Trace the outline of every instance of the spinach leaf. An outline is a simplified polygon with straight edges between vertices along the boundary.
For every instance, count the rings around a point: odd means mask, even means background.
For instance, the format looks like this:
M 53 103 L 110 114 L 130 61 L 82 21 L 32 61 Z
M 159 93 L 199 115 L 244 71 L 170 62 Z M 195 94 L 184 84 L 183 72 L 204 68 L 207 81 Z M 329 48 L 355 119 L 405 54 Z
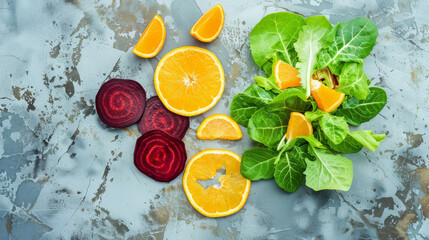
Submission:
M 268 111 L 266 106 L 256 111 L 252 116 L 249 122 L 248 127 L 248 133 L 251 138 L 256 141 L 261 143 L 270 148 L 276 148 L 282 138 L 286 132 L 287 126 L 290 116 L 290 111 Z
M 293 49 L 293 45 L 296 41 L 301 28 L 305 23 L 302 16 L 286 12 L 278 12 L 266 16 L 258 23 L 256 25 L 251 32 L 250 37 L 250 47 L 253 58 L 256 64 L 260 67 L 269 62 L 273 55 L 273 53 L 281 60 L 293 66 L 295 66 L 297 59 L 295 50 Z M 264 66 L 264 69 L 271 69 L 271 66 Z M 272 73 L 266 73 L 270 75 Z
M 342 142 L 346 137 L 349 132 L 349 128 L 347 123 L 344 119 L 343 117 L 339 117 L 328 114 L 324 114 L 319 120 L 319 124 L 326 137 L 335 144 L 338 144 Z
M 328 19 L 324 16 L 313 16 L 305 19 L 306 25 L 302 26 L 302 30 L 299 35 L 297 40 L 294 45 L 294 47 L 297 53 L 299 60 L 297 64 L 297 68 L 300 72 L 299 76 L 301 79 L 301 85 L 306 91 L 306 97 L 308 98 L 310 95 L 310 81 L 315 70 L 317 55 L 322 48 L 324 44 L 324 39 L 325 35 L 331 31 L 332 26 Z
M 370 20 L 366 18 L 356 18 L 346 23 L 340 22 L 332 30 L 335 34 L 330 33 L 333 41 L 325 48 L 320 51 L 317 58 L 318 60 L 318 69 L 322 69 L 326 67 L 329 67 L 332 73 L 336 75 L 340 75 L 343 62 L 362 62 L 362 60 L 369 55 L 375 44 L 378 33 L 377 26 Z
M 283 188 L 286 192 L 295 192 L 302 184 L 305 178 L 304 172 L 306 167 L 305 159 L 310 158 L 307 152 L 307 145 L 300 147 L 294 146 L 291 151 L 287 152 L 281 156 L 275 166 L 274 175 L 275 180 L 279 187 Z
M 271 91 L 278 94 L 283 92 L 276 84 L 274 77 L 270 77 L 268 78 L 260 76 L 256 76 L 254 79 L 255 83 L 262 88 L 263 88 L 268 91 Z
M 345 63 L 340 76 L 338 77 L 339 85 L 334 89 L 345 94 L 353 96 L 359 100 L 364 100 L 370 92 L 368 86 L 370 83 L 370 81 L 366 75 L 363 70 L 363 63 L 355 63 L 351 62 L 349 63 Z
M 315 121 L 319 119 L 324 115 L 326 114 L 325 112 L 319 109 L 314 110 L 316 111 L 306 112 L 305 111 L 305 116 L 309 122 L 311 122 Z
M 277 147 L 278 152 L 281 148 L 283 150 L 281 151 L 286 151 L 292 149 L 293 146 L 300 146 L 306 143 L 307 143 L 314 147 L 319 148 L 325 148 L 325 146 L 312 135 L 310 136 L 299 136 L 290 141 L 284 142 L 285 138 L 284 136 Z
M 257 147 L 245 151 L 242 156 L 241 163 L 241 174 L 246 178 L 253 181 L 261 179 L 269 179 L 273 177 L 274 171 L 274 163 L 277 157 L 278 152 L 267 148 Z
M 366 130 L 362 131 L 359 131 L 351 132 L 350 135 L 353 139 L 361 144 L 361 145 L 374 152 L 378 147 L 381 141 L 385 139 L 385 135 L 378 135 L 374 136 L 372 133 L 372 131 Z
M 310 109 L 312 105 L 311 105 L 310 101 L 308 101 L 302 88 L 287 88 L 287 89 L 283 91 L 283 92 L 273 99 L 274 100 L 267 105 L 267 109 L 276 111 L 280 110 L 287 111 L 300 112 L 304 112 Z
M 241 93 L 236 95 L 233 99 L 231 103 L 230 110 L 230 114 L 233 119 L 238 123 L 246 127 L 247 127 L 249 121 L 251 117 L 259 108 L 263 107 L 275 98 L 276 95 L 259 87 L 254 83 Z
M 358 142 L 349 134 L 346 137 L 342 142 L 338 144 L 334 144 L 333 142 L 326 138 L 325 134 L 322 131 L 319 126 L 315 132 L 314 134 L 317 139 L 321 142 L 326 145 L 332 150 L 341 153 L 355 153 L 359 152 L 362 148 L 364 146 Z
M 327 189 L 346 191 L 350 189 L 353 178 L 353 166 L 352 162 L 348 159 L 340 155 L 336 155 L 332 154 L 329 150 L 323 149 L 319 149 L 315 148 L 310 145 L 308 149 L 309 150 L 309 154 L 315 157 L 314 161 L 307 159 L 306 160 L 307 167 L 304 173 L 306 176 L 306 185 L 316 191 Z
M 336 110 L 333 114 L 340 116 L 344 116 L 347 122 L 353 125 L 358 126 L 362 123 L 370 120 L 374 117 L 382 110 L 385 105 L 387 101 L 387 97 L 386 93 L 383 89 L 375 87 L 369 88 L 370 92 L 367 96 L 365 100 L 360 101 L 355 98 L 351 98 L 344 102 L 341 107 Z

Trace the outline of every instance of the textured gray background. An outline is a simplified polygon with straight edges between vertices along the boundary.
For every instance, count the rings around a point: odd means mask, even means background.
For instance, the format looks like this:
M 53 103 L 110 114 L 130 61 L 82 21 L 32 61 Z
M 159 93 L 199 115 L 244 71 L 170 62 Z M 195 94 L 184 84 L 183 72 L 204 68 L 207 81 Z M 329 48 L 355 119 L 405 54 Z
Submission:
M 429 1 L 425 0 L 358 0 L 222 1 L 226 16 L 225 26 L 219 38 L 210 44 L 199 43 L 189 35 L 190 28 L 200 15 L 218 2 L 203 0 L 64 0 L 0 0 L 0 239 L 222 239 L 429 239 L 429 182 L 427 128 L 428 113 Z M 135 141 L 139 135 L 136 126 L 117 130 L 102 125 L 95 112 L 94 97 L 102 81 L 115 77 L 135 79 L 146 88 L 148 96 L 154 95 L 153 71 L 159 59 L 173 48 L 188 45 L 202 46 L 216 53 L 225 69 L 226 85 L 225 93 L 215 108 L 200 116 L 191 119 L 191 127 L 184 139 L 189 157 L 206 148 L 225 148 L 240 154 L 252 144 L 247 135 L 241 141 L 199 141 L 195 136 L 198 125 L 207 115 L 229 111 L 229 105 L 234 95 L 250 85 L 257 71 L 249 52 L 248 38 L 250 30 L 265 14 L 278 11 L 291 11 L 307 16 L 324 14 L 334 23 L 364 16 L 371 18 L 378 26 L 380 34 L 373 52 L 365 61 L 365 70 L 375 86 L 384 87 L 389 98 L 386 106 L 378 117 L 362 125 L 359 129 L 372 129 L 377 133 L 386 133 L 387 137 L 376 152 L 364 151 L 348 156 L 354 163 L 354 182 L 349 192 L 329 191 L 315 192 L 304 186 L 295 193 L 289 194 L 279 189 L 272 180 L 254 182 L 246 206 L 235 215 L 218 219 L 205 218 L 191 207 L 183 193 L 180 176 L 169 184 L 155 182 L 136 170 L 131 159 Z M 162 16 L 167 26 L 166 44 L 156 58 L 147 60 L 136 57 L 130 52 L 147 24 L 156 13 Z

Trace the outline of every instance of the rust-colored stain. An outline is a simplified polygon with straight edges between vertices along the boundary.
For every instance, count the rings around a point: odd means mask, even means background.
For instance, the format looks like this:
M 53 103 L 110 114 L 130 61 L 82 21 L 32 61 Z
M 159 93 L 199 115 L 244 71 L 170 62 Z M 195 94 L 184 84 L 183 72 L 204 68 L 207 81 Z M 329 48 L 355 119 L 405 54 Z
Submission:
M 128 132 L 128 136 L 133 136 L 138 137 L 140 136 L 139 132 L 135 129 L 124 128 L 126 129 L 122 129 L 127 132 Z
M 400 220 L 399 220 L 395 227 L 395 228 L 397 231 L 399 236 L 403 238 L 401 239 L 408 240 L 407 230 L 408 226 L 410 223 L 415 221 L 416 219 L 416 214 L 412 213 L 408 213 Z

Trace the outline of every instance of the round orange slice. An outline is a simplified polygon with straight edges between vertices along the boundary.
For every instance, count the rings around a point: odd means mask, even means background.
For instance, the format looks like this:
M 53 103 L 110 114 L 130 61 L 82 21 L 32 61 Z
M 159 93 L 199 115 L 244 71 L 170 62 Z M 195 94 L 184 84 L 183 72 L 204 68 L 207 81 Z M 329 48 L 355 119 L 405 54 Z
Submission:
M 251 185 L 251 181 L 243 177 L 240 171 L 241 157 L 232 151 L 216 149 L 209 149 L 201 151 L 197 154 L 188 162 L 183 178 L 183 186 L 187 197 L 192 206 L 200 213 L 208 217 L 221 217 L 230 215 L 240 210 L 244 205 L 248 197 Z M 220 176 L 218 180 L 221 186 L 212 186 L 205 188 L 198 182 L 202 181 L 212 179 L 217 175 L 217 171 L 225 167 L 225 174 Z
M 219 100 L 224 90 L 224 71 L 221 64 L 215 55 L 206 49 L 190 46 L 175 49 L 165 55 L 159 62 L 154 75 L 154 85 L 158 96 L 167 109 L 177 114 L 185 116 L 194 116 L 205 112 L 213 107 Z
M 221 5 L 222 4 L 218 4 L 212 8 L 205 13 L 194 25 L 189 33 L 195 38 L 203 42 L 210 42 L 216 39 L 219 35 L 223 27 L 224 23 L 224 11 Z
M 241 130 L 238 125 L 230 116 L 223 114 L 213 114 L 205 119 L 200 125 L 197 131 L 197 137 L 200 139 L 208 139 L 212 140 L 216 139 L 237 140 L 242 138 L 242 134 Z
M 150 58 L 155 56 L 159 53 L 163 46 L 165 41 L 166 32 L 165 25 L 163 19 L 159 15 L 155 15 L 154 17 L 146 28 L 133 50 L 133 53 L 138 56 L 145 58 Z
M 311 80 L 311 94 L 313 97 L 319 109 L 320 109 L 326 112 L 330 112 L 333 111 L 339 107 L 343 101 L 345 96 L 344 94 L 337 91 L 322 84 L 322 82 L 315 80 Z
M 273 71 L 276 81 L 276 85 L 281 89 L 285 89 L 291 87 L 296 87 L 301 86 L 301 79 L 302 78 L 298 77 L 299 72 L 297 69 L 290 65 L 280 60 L 278 60 L 275 65 Z
M 286 138 L 289 142 L 290 141 L 299 136 L 309 136 L 313 134 L 313 129 L 311 124 L 302 113 L 297 112 L 293 112 L 290 114 L 290 118 L 289 120 L 287 129 Z

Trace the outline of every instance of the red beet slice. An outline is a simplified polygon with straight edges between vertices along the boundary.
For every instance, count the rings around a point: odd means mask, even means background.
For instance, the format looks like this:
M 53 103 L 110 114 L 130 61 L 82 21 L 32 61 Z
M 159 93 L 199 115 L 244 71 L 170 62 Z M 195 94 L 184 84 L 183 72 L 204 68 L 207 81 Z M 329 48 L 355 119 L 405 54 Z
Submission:
M 183 171 L 187 157 L 185 146 L 184 142 L 182 140 L 175 138 L 160 130 L 153 130 L 148 132 L 147 132 L 137 139 L 134 155 L 134 163 L 138 170 L 139 170 L 146 175 L 157 181 L 164 182 L 169 182 L 174 179 Z
M 116 128 L 122 128 L 130 126 L 136 123 L 142 117 L 146 103 L 146 93 L 142 86 L 137 82 L 133 80 L 121 79 L 111 79 L 103 84 L 100 88 L 96 96 L 96 106 L 97 112 L 101 120 L 107 125 Z
M 174 113 L 168 110 L 163 104 L 157 96 L 155 96 L 148 99 L 146 105 L 145 111 L 141 119 L 138 124 L 139 129 L 142 134 L 152 130 L 161 130 L 176 138 L 182 139 L 186 133 L 186 132 L 189 127 L 189 117 L 181 116 Z

